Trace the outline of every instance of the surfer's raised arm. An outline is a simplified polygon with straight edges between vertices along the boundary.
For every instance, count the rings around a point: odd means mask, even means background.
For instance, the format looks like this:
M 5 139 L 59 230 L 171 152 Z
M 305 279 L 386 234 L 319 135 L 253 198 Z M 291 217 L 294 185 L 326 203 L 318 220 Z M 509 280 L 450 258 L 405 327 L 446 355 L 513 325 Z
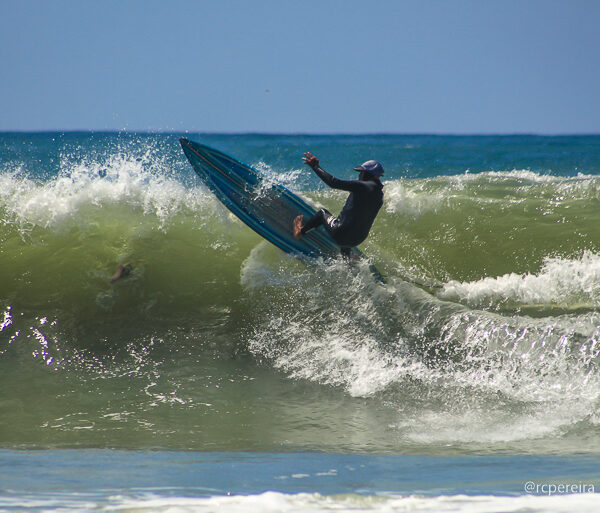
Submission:
M 351 192 L 360 187 L 360 184 L 355 180 L 349 181 L 345 180 L 341 180 L 333 176 L 322 169 L 319 164 L 319 159 L 309 152 L 304 153 L 303 162 L 313 169 L 314 172 L 330 187 L 336 189 L 345 190 Z

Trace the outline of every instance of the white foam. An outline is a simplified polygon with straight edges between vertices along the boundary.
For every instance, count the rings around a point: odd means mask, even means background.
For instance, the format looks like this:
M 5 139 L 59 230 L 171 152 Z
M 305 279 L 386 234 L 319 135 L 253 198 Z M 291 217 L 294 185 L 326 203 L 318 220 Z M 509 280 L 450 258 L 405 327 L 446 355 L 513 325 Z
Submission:
M 511 170 L 490 171 L 477 173 L 471 173 L 467 170 L 464 174 L 447 177 L 438 176 L 438 180 L 446 178 L 455 181 L 459 180 L 465 183 L 469 182 L 488 181 L 500 181 L 508 179 L 514 179 L 522 181 L 525 184 L 533 185 L 534 184 L 548 184 L 584 182 L 588 180 L 597 181 L 598 177 L 594 175 L 588 175 L 581 173 L 573 177 L 558 176 L 550 174 L 542 174 L 525 169 L 515 169 Z
M 22 225 L 40 226 L 45 228 L 59 226 L 66 221 L 76 219 L 83 209 L 89 207 L 99 209 L 106 205 L 117 204 L 140 210 L 143 214 L 155 216 L 162 228 L 176 214 L 185 209 L 198 212 L 203 207 L 215 208 L 215 200 L 202 188 L 187 188 L 179 182 L 161 172 L 160 162 L 154 167 L 141 159 L 125 155 L 114 155 L 102 162 L 82 162 L 66 164 L 58 176 L 43 184 L 23 176 L 16 172 L 0 174 L 0 205 Z
M 410 183 L 405 180 L 398 180 L 385 182 L 385 208 L 388 213 L 397 213 L 405 217 L 415 219 L 427 212 L 436 211 L 441 206 L 447 203 L 447 197 L 442 193 L 437 193 L 424 190 L 422 181 L 417 181 Z
M 292 335 L 302 339 L 302 343 L 297 345 L 289 352 L 279 357 L 276 365 L 289 371 L 292 377 L 315 380 L 321 383 L 344 386 L 350 395 L 357 397 L 369 397 L 405 376 L 418 374 L 421 367 L 418 363 L 399 358 L 392 362 L 381 352 L 377 349 L 377 342 L 372 338 L 366 337 L 358 344 L 344 334 L 334 331 L 317 336 L 311 335 L 311 330 L 297 323 L 279 327 L 285 337 Z M 313 362 L 312 366 L 307 362 Z
M 305 172 L 300 169 L 294 169 L 284 172 L 276 172 L 270 165 L 260 160 L 254 167 L 256 169 L 262 174 L 262 184 L 263 188 L 273 185 L 281 185 L 295 192 L 296 194 L 298 187 L 298 178 Z
M 289 268 L 262 260 L 256 251 L 253 266 L 262 270 L 246 277 L 254 296 L 256 327 L 248 342 L 251 351 L 270 360 L 291 377 L 342 387 L 352 396 L 364 398 L 382 393 L 388 404 L 398 404 L 399 412 L 395 429 L 399 436 L 417 444 L 482 443 L 502 444 L 525 440 L 560 436 L 582 421 L 586 422 L 596 409 L 600 376 L 594 364 L 598 349 L 600 314 L 594 313 L 548 319 L 501 315 L 442 301 L 409 284 L 394 279 L 386 286 L 376 285 L 370 276 L 350 273 L 345 267 L 327 266 L 291 272 Z M 585 269 L 588 262 L 598 265 L 596 256 L 588 255 L 579 262 Z
M 578 307 L 584 305 L 591 308 L 600 308 L 600 256 L 586 250 L 579 259 L 546 258 L 542 267 L 537 274 L 518 274 L 512 273 L 497 277 L 488 277 L 472 282 L 449 281 L 438 293 L 439 298 L 458 301 L 473 307 L 497 306 L 508 302 L 526 305 L 557 305 Z
M 461 175 L 441 176 L 424 179 L 402 179 L 385 182 L 385 210 L 391 214 L 397 213 L 408 218 L 416 219 L 427 212 L 436 212 L 442 208 L 451 206 L 452 202 L 457 200 L 483 204 L 497 204 L 521 202 L 531 198 L 545 198 L 555 204 L 567 200 L 579 200 L 600 199 L 600 180 L 599 176 L 579 174 L 575 177 L 565 177 L 539 174 L 528 170 L 514 170 L 510 171 L 485 172 L 473 174 L 467 172 Z M 493 190 L 510 185 L 510 197 L 503 196 L 499 197 Z M 477 188 L 476 194 L 472 193 Z
M 166 497 L 150 493 L 139 494 L 133 497 L 120 495 L 104 498 L 91 494 L 58 494 L 39 497 L 7 497 L 0 499 L 0 508 L 23 508 L 50 511 L 70 511 L 75 512 L 95 510 L 106 512 L 134 511 L 142 513 L 175 513 L 227 511 L 233 513 L 305 513 L 334 511 L 338 513 L 353 512 L 391 513 L 396 512 L 431 512 L 435 513 L 460 511 L 466 513 L 524 512 L 535 513 L 596 513 L 598 509 L 598 495 L 592 492 L 593 485 L 575 484 L 574 489 L 578 490 L 580 486 L 586 493 L 571 493 L 567 494 L 502 496 L 494 495 L 445 495 L 433 496 L 392 494 L 362 495 L 353 493 L 336 495 L 322 495 L 318 493 L 302 493 L 290 494 L 272 491 L 257 494 L 202 497 Z
M 263 240 L 252 249 L 249 255 L 244 261 L 241 266 L 240 273 L 240 283 L 246 288 L 250 290 L 257 289 L 267 286 L 281 286 L 290 285 L 295 278 L 293 273 L 281 273 L 281 266 L 292 267 L 296 266 L 300 263 L 295 258 L 281 251 L 276 249 L 268 242 Z
M 426 370 L 421 362 L 396 355 L 392 360 L 379 343 L 386 335 L 378 324 L 381 315 L 387 315 L 379 309 L 379 303 L 387 299 L 389 291 L 375 283 L 366 263 L 357 275 L 351 275 L 343 261 L 331 264 L 321 263 L 317 269 L 313 268 L 295 274 L 294 280 L 285 283 L 295 289 L 293 304 L 282 302 L 279 308 L 272 307 L 266 313 L 264 321 L 250 342 L 250 349 L 256 353 L 274 357 L 274 364 L 288 372 L 291 377 L 312 380 L 331 385 L 342 386 L 353 396 L 370 396 L 408 376 L 418 377 Z M 264 263 L 261 267 L 254 261 L 253 266 L 262 272 L 253 274 L 252 287 L 260 295 L 260 285 L 275 283 L 275 276 L 290 274 Z M 335 290 L 345 289 L 343 295 L 337 295 Z M 269 276 L 268 281 L 261 280 L 259 276 Z M 253 256 L 260 261 L 258 252 Z M 314 282 L 324 278 L 328 281 Z

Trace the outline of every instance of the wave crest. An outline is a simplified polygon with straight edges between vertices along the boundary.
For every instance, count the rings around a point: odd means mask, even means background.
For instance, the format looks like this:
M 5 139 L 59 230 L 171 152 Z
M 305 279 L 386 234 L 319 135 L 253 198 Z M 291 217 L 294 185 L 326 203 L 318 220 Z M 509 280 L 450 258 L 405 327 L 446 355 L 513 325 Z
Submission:
M 139 210 L 145 215 L 155 216 L 159 227 L 164 228 L 170 219 L 184 210 L 196 212 L 207 206 L 213 211 L 218 201 L 203 187 L 187 187 L 179 181 L 167 175 L 159 162 L 153 162 L 131 156 L 116 154 L 103 161 L 83 161 L 70 165 L 62 170 L 59 175 L 45 182 L 39 182 L 23 176 L 18 172 L 0 174 L 0 206 L 9 216 L 22 226 L 36 226 L 46 228 L 58 227 L 69 221 L 77 223 L 80 215 L 87 209 L 97 210 L 110 205 L 118 205 L 125 208 Z
M 585 250 L 579 259 L 567 259 L 555 257 L 546 258 L 538 274 L 522 274 L 511 273 L 496 277 L 488 277 L 471 282 L 451 281 L 445 284 L 437 294 L 440 298 L 457 301 L 476 308 L 487 307 L 499 307 L 509 305 L 561 305 L 565 307 L 578 308 L 585 306 L 592 308 L 600 308 L 600 255 Z

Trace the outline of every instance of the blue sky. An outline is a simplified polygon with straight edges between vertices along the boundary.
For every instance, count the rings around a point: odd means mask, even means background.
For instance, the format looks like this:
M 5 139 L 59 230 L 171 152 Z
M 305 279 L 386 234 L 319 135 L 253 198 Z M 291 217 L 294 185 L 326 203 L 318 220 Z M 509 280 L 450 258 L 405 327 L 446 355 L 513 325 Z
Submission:
M 224 132 L 349 133 L 600 133 L 600 2 L 574 0 L 380 1 L 350 0 L 248 1 L 58 0 L 0 0 L 0 130 L 151 130 Z

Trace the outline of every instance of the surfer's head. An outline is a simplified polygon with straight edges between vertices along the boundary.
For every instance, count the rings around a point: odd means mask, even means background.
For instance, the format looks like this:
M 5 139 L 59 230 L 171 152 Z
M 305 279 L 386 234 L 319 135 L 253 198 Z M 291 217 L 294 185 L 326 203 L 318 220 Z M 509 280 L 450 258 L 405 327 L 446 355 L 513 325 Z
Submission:
M 362 173 L 363 171 L 369 175 L 379 178 L 384 174 L 384 169 L 380 162 L 374 160 L 370 160 L 365 162 L 361 165 L 354 168 L 354 170 Z

